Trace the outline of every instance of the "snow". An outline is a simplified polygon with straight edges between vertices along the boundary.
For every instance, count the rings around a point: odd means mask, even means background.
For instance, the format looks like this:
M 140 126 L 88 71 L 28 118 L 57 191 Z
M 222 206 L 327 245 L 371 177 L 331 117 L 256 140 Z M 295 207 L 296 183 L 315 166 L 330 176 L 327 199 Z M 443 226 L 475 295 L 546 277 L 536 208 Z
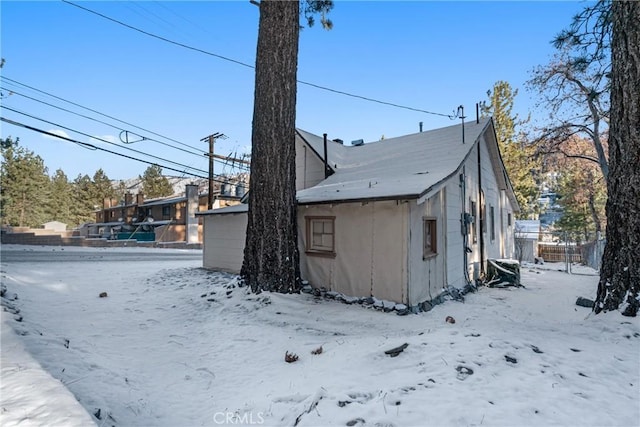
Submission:
M 477 122 L 468 122 L 464 124 L 465 143 L 462 142 L 462 125 L 456 125 L 374 142 L 355 147 L 344 146 L 334 142 L 327 144 L 328 160 L 335 173 L 317 185 L 297 192 L 297 199 L 300 204 L 374 198 L 403 197 L 418 198 L 429 190 L 435 190 L 437 186 L 459 169 L 476 142 L 485 130 L 490 119 L 486 118 Z M 298 132 L 320 156 L 324 156 L 323 138 L 298 129 Z
M 427 426 L 498 425 L 633 426 L 640 420 L 640 319 L 624 317 L 617 312 L 596 315 L 574 303 L 579 296 L 594 298 L 598 277 L 584 266 L 577 275 L 563 274 L 564 264 L 522 265 L 522 288 L 485 288 L 465 296 L 465 302 L 448 301 L 425 313 L 401 315 L 302 293 L 293 295 L 269 294 L 254 295 L 237 286 L 237 276 L 202 269 L 201 251 L 168 249 L 39 247 L 3 245 L 1 275 L 11 304 L 20 310 L 20 323 L 9 311 L 2 314 L 2 387 L 0 425 L 91 425 L 140 426 L 204 426 L 227 425 L 303 426 L 362 425 Z M 394 358 L 384 352 L 407 343 L 407 347 Z M 300 358 L 291 364 L 284 361 L 286 351 Z M 450 315 L 456 323 L 444 321 Z

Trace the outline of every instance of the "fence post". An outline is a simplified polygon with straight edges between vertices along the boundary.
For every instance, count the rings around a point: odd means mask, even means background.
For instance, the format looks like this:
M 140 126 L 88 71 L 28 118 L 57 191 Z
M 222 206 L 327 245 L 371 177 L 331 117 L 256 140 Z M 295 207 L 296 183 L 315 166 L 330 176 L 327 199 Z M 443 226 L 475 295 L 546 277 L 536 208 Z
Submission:
M 570 274 L 570 269 L 569 250 L 568 233 L 564 232 L 565 249 L 564 253 L 565 263 L 565 271 Z

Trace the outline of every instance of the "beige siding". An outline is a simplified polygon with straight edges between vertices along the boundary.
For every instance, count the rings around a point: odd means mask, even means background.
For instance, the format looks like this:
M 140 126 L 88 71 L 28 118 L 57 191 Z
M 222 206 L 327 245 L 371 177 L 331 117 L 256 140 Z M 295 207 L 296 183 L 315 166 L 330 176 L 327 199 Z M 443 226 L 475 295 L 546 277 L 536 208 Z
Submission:
M 322 160 L 317 157 L 319 156 L 298 137 L 296 137 L 296 190 L 299 190 L 312 187 L 316 185 L 325 179 L 324 172 L 324 164 Z
M 380 299 L 406 303 L 407 293 L 407 204 L 392 202 L 384 202 L 354 203 L 331 205 L 300 206 L 298 214 L 299 235 L 301 252 L 301 271 L 303 279 L 308 280 L 312 286 L 323 287 L 352 296 L 373 296 Z M 324 257 L 316 255 L 305 254 L 306 242 L 306 216 L 335 216 L 335 257 Z
M 446 191 L 446 213 L 445 217 L 446 223 L 446 284 L 462 289 L 466 284 L 465 271 L 464 255 L 465 241 L 462 231 L 461 216 L 463 212 L 463 206 L 467 205 L 468 196 L 464 196 L 459 181 L 459 175 L 448 182 L 444 191 Z M 463 196 L 465 201 L 463 203 Z
M 203 253 L 203 266 L 206 268 L 239 273 L 242 266 L 244 248 L 247 222 L 247 213 L 239 214 L 217 215 L 209 215 L 204 217 L 204 239 L 205 243 Z
M 444 192 L 440 191 L 420 205 L 414 201 L 409 201 L 410 217 L 410 228 L 411 226 L 409 249 L 409 274 L 410 280 L 409 287 L 408 304 L 414 306 L 422 302 L 430 300 L 438 296 L 445 285 L 445 266 L 446 246 L 445 229 L 443 218 Z M 437 255 L 424 259 L 423 247 L 424 243 L 423 222 L 424 218 L 437 219 Z

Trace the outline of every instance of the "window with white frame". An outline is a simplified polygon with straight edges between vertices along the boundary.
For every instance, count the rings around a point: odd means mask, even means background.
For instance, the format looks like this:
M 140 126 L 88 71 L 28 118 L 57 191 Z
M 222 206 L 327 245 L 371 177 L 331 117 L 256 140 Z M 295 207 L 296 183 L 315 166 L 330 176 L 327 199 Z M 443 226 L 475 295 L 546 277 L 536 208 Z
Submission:
M 306 221 L 306 249 L 307 253 L 335 256 L 335 217 L 321 216 L 311 216 L 305 217 Z
M 423 218 L 423 260 L 434 256 L 437 254 L 437 220 L 434 218 Z

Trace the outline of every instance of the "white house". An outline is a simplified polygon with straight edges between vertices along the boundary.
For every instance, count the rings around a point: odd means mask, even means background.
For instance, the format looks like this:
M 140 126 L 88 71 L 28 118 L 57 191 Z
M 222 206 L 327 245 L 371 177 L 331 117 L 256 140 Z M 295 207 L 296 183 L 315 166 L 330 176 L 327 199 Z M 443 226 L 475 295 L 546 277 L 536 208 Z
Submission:
M 315 287 L 322 287 L 353 296 L 372 296 L 413 306 L 437 298 L 447 286 L 461 288 L 482 276 L 488 258 L 511 258 L 513 254 L 513 217 L 519 209 L 499 153 L 493 121 L 488 118 L 462 125 L 457 125 L 350 147 L 301 130 L 296 131 L 296 182 L 298 206 L 298 229 L 302 277 Z M 204 267 L 238 272 L 242 262 L 247 205 L 199 213 L 204 216 Z

